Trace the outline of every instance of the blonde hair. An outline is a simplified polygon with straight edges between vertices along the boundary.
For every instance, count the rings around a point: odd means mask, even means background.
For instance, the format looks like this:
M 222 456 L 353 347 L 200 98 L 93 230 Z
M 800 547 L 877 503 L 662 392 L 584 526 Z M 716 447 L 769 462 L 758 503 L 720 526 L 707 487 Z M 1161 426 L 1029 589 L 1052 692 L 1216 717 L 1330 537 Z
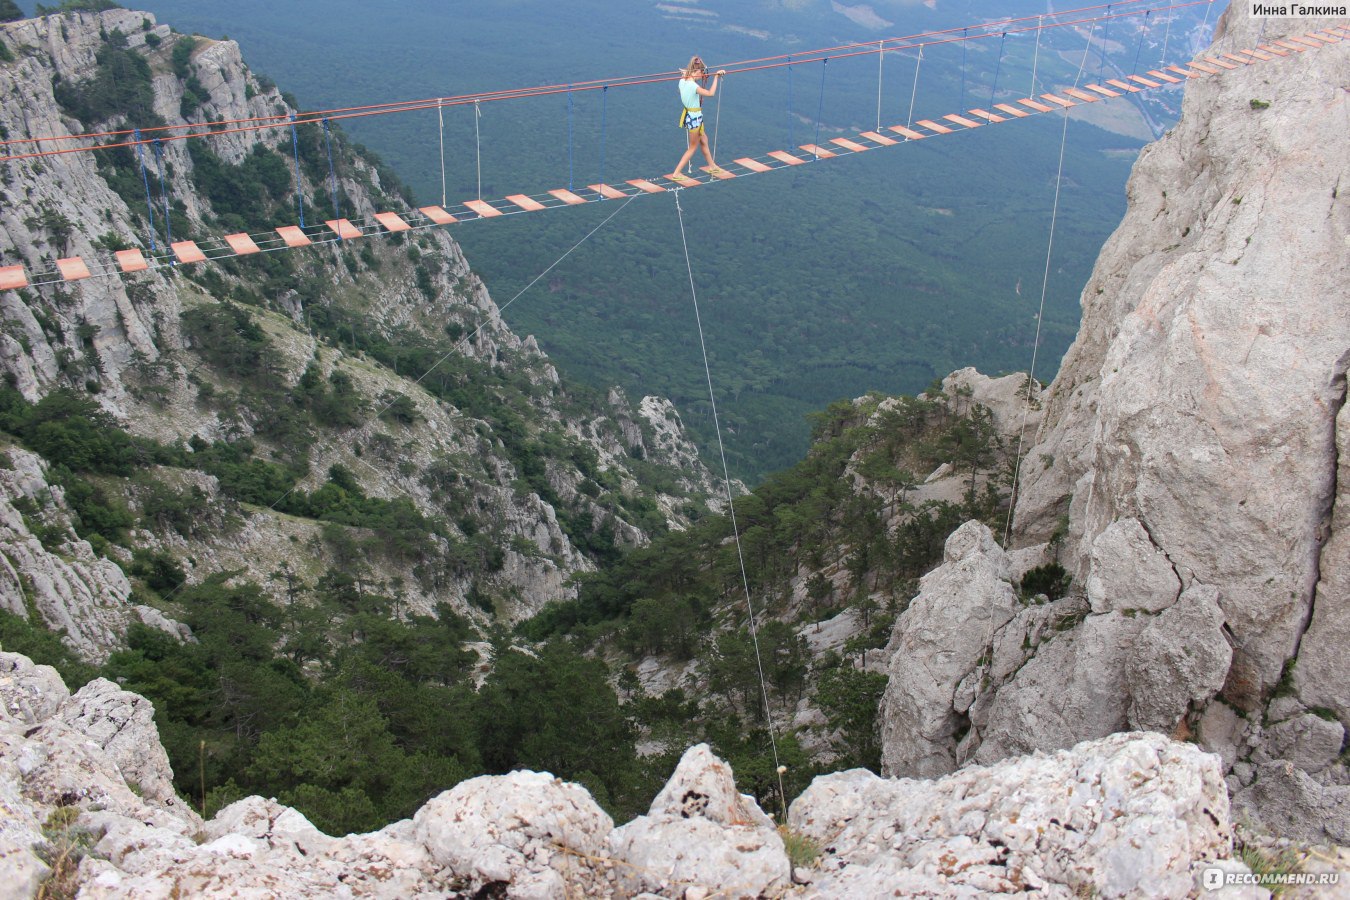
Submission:
M 693 78 L 700 72 L 706 77 L 708 71 L 705 63 L 697 54 L 691 57 L 687 67 L 681 71 L 684 78 Z

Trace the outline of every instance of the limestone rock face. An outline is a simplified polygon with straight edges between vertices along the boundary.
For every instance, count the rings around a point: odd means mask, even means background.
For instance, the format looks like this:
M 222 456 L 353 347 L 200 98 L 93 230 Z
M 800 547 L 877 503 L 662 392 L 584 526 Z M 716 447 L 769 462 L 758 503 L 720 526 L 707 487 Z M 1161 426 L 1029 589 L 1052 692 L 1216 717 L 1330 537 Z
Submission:
M 707 744 L 699 744 L 686 751 L 671 778 L 652 803 L 649 813 L 613 831 L 609 843 L 612 854 L 628 864 L 616 870 L 620 886 L 628 892 L 693 889 L 708 891 L 702 896 L 756 897 L 785 889 L 790 883 L 789 863 L 782 840 L 770 819 L 750 797 L 737 793 L 730 766 L 713 755 Z
M 1159 735 L 1126 733 L 1080 744 L 1071 750 L 1010 760 L 988 768 L 969 767 L 935 781 L 887 780 L 861 769 L 819 777 L 791 806 L 789 824 L 825 849 L 807 895 L 821 897 L 935 896 L 958 897 L 1027 892 L 1046 897 L 1191 896 L 1197 863 L 1231 856 L 1229 804 L 1218 759 L 1190 745 L 1174 743 Z

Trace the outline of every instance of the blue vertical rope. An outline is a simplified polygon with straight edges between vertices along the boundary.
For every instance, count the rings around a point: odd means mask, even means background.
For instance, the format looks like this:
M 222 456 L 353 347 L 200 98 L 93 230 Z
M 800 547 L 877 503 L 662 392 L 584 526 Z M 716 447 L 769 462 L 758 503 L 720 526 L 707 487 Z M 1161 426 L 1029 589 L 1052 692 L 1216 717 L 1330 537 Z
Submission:
M 574 163 L 573 140 L 574 136 L 573 121 L 573 111 L 574 107 L 573 96 L 571 85 L 568 86 L 568 146 L 569 170 L 568 189 L 572 190 L 574 186 Z
M 331 143 L 331 136 L 328 119 L 324 118 L 325 139 L 327 151 L 327 157 L 330 170 L 330 185 L 335 219 L 341 219 L 341 215 L 338 197 L 338 186 L 333 161 Z M 339 240 L 343 239 L 339 232 Z
M 819 140 L 819 134 L 822 116 L 826 69 L 828 61 L 828 57 L 822 59 L 822 75 L 821 79 L 815 135 L 813 141 L 818 148 Z M 813 157 L 818 158 L 818 154 L 813 152 Z
M 291 115 L 291 127 L 295 168 L 296 190 L 299 215 L 299 222 L 301 229 L 305 227 L 303 195 L 298 147 L 298 138 L 296 124 L 296 117 Z
M 793 133 L 793 71 L 791 54 L 787 58 L 788 94 L 787 115 L 788 137 L 787 145 L 790 147 L 794 146 Z
M 164 208 L 164 217 L 166 233 L 166 243 L 172 244 L 172 236 L 170 210 L 170 189 L 164 174 L 162 142 L 157 138 L 154 143 L 154 154 L 156 158 L 160 187 L 161 196 Z
M 144 147 L 141 138 L 139 129 L 134 129 L 134 136 L 138 159 L 144 184 L 149 222 L 149 244 L 152 252 L 157 250 L 156 241 L 156 230 L 154 208 L 151 196 L 147 169 L 145 164 L 143 151 Z
M 964 98 L 966 86 L 967 44 L 968 43 L 966 38 L 968 29 L 962 28 L 962 71 L 961 90 L 959 108 L 964 110 L 965 107 Z
M 1104 24 L 1104 30 L 1100 55 L 1099 72 L 1098 81 L 1101 81 L 1104 73 L 1104 69 L 1106 62 L 1107 46 L 1109 34 L 1111 5 L 1109 2 L 1106 6 L 1106 16 Z
M 1146 10 L 1144 25 L 1139 41 L 1137 45 L 1136 54 L 1131 70 L 1131 74 L 1137 73 L 1138 63 L 1143 44 L 1149 31 L 1149 16 L 1152 10 Z
M 999 48 L 999 53 L 989 101 L 992 106 L 996 101 L 996 94 L 998 81 L 1001 68 L 1001 63 L 1004 53 L 1004 45 L 1006 40 L 1007 32 L 1002 32 Z
M 607 97 L 608 85 L 602 86 L 602 123 L 600 143 L 600 153 L 599 162 L 600 176 L 599 180 L 602 185 L 604 182 L 605 158 L 605 147 L 607 128 Z

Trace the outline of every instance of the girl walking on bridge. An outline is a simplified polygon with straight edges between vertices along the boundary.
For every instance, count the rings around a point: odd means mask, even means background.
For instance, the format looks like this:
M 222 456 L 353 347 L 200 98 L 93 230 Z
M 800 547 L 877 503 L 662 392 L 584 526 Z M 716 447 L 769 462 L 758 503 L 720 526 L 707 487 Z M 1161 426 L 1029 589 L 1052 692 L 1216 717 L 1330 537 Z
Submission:
M 691 59 L 687 68 L 681 71 L 682 77 L 678 83 L 684 109 L 680 118 L 680 126 L 688 132 L 688 147 L 670 177 L 678 181 L 685 178 L 683 170 L 697 150 L 701 149 L 714 173 L 718 170 L 712 155 L 703 121 L 701 98 L 715 96 L 721 78 L 726 74 L 724 70 L 719 70 L 714 74 L 711 88 L 704 87 L 700 82 L 706 82 L 709 76 L 708 69 L 701 58 L 695 54 Z

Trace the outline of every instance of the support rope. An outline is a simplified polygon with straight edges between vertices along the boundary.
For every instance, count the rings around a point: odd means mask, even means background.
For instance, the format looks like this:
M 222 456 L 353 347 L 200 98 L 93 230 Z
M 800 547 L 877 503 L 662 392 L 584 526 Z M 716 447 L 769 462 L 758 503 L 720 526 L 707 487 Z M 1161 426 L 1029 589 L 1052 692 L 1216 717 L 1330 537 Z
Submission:
M 826 59 L 822 60 L 822 71 L 818 102 L 818 109 L 813 143 L 818 147 L 820 130 L 823 110 L 823 103 L 825 84 L 825 78 L 828 60 Z M 813 158 L 818 159 L 818 151 L 813 151 Z
M 324 119 L 324 128 L 327 156 L 330 172 L 330 187 L 335 219 L 341 219 L 341 214 L 338 196 L 338 186 L 332 154 L 331 133 L 327 119 Z M 338 235 L 340 241 L 344 239 L 340 231 Z
M 479 122 L 482 114 L 479 102 L 475 99 L 474 106 L 475 140 L 476 146 L 477 195 L 477 197 L 481 202 L 482 198 L 481 157 L 481 140 Z
M 721 77 L 716 99 L 714 119 L 714 128 L 711 149 L 713 158 L 716 159 L 718 136 L 720 124 L 720 109 L 722 102 L 722 97 L 725 92 L 726 84 L 726 79 Z
M 1036 32 L 1036 40 L 1031 77 L 1031 87 L 1028 96 L 1032 97 L 1036 96 L 1037 90 L 1037 85 L 1036 87 L 1039 53 L 1042 31 L 1040 17 L 1038 17 L 1038 22 Z
M 789 54 L 787 58 L 788 94 L 787 111 L 788 140 L 786 145 L 790 147 L 795 146 L 793 138 L 793 67 L 791 62 L 792 58 Z
M 1005 31 L 1001 37 L 998 56 L 989 102 L 992 106 L 996 100 L 997 85 L 1001 69 L 1001 64 L 1003 57 L 1007 33 Z
M 921 65 L 923 58 L 923 53 L 924 49 L 921 45 L 917 56 L 908 115 L 907 120 L 907 127 L 912 128 L 913 122 L 913 114 Z
M 136 130 L 137 153 L 144 185 L 149 221 L 149 240 L 151 252 L 157 252 L 155 216 L 149 183 L 147 170 L 144 159 L 143 144 L 140 143 L 139 130 Z
M 298 146 L 298 139 L 296 117 L 293 113 L 290 118 L 295 170 L 295 182 L 300 226 L 303 230 L 305 224 L 303 194 Z
M 1142 31 L 1137 45 L 1136 54 L 1130 72 L 1132 75 L 1137 73 L 1139 60 L 1143 45 L 1149 32 L 1151 10 L 1146 10 Z
M 884 40 L 878 42 L 878 65 L 876 119 L 876 131 L 881 132 L 881 126 L 882 88 L 883 82 Z
M 607 99 L 608 85 L 602 89 L 602 111 L 601 132 L 599 152 L 599 183 L 604 184 L 606 135 L 607 131 Z
M 170 211 L 170 188 L 165 175 L 162 144 L 157 138 L 153 146 L 160 183 L 160 190 L 164 213 L 164 221 L 166 232 L 166 244 L 173 245 Z M 170 264 L 176 264 L 176 260 L 172 260 Z
M 1168 57 L 1168 52 L 1170 36 L 1170 27 L 1173 15 L 1169 14 L 1166 20 L 1164 39 L 1160 58 L 1159 67 L 1167 65 Z M 1259 37 L 1257 42 L 1260 43 Z
M 440 152 L 440 165 L 442 192 L 442 208 L 447 204 L 447 183 L 445 162 L 444 135 L 443 103 L 438 99 L 437 109 L 438 113 L 439 146 Z
M 750 630 L 766 719 L 766 728 L 770 739 L 783 823 L 787 822 L 786 795 L 782 778 L 783 770 L 780 762 L 758 638 L 758 631 L 739 534 L 729 473 L 716 405 L 714 388 L 698 303 L 680 201 L 681 190 L 677 189 L 674 193 L 693 305 L 708 388 L 713 421 L 723 470 L 728 509 L 742 581 Z
M 569 167 L 568 190 L 572 190 L 574 186 L 574 107 L 573 94 L 569 86 L 567 101 L 568 137 L 568 155 Z
M 967 29 L 963 28 L 961 45 L 962 49 L 962 61 L 961 66 L 962 72 L 960 100 L 958 108 L 964 111 L 965 107 L 964 99 L 966 86 L 967 48 L 967 42 L 965 39 L 967 36 Z
M 1108 18 L 1104 29 L 1100 54 L 1098 81 L 1102 80 L 1107 59 L 1107 46 L 1109 38 L 1109 32 L 1110 22 Z M 1107 3 L 1106 13 L 1109 18 L 1111 9 L 1111 4 Z M 1089 30 L 1089 38 L 1090 38 L 1096 25 Z
M 1028 373 L 1024 411 L 1018 435 L 1013 482 L 1010 488 L 1009 503 L 1002 544 L 1005 550 L 1008 546 L 1019 485 L 1024 437 L 1035 383 L 1034 374 L 1039 349 L 1057 219 L 1058 207 L 1062 185 L 1069 113 L 1066 107 L 1062 112 L 1062 131 L 1047 247 L 1031 362 Z M 1090 29 L 1087 41 L 1074 82 L 1075 90 L 1079 85 L 1092 43 L 1094 26 Z

